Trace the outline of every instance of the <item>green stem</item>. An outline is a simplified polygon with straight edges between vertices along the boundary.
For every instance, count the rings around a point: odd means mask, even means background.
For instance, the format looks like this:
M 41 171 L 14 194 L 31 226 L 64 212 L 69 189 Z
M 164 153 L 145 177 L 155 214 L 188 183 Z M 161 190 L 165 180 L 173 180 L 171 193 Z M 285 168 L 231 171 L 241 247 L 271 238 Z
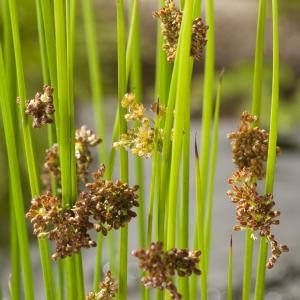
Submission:
M 10 289 L 10 295 L 12 300 L 19 300 L 21 295 L 20 292 L 21 277 L 20 274 L 21 270 L 20 269 L 20 263 L 19 254 L 18 239 L 17 234 L 16 221 L 13 209 L 13 205 L 12 204 L 14 200 L 11 198 L 13 197 L 12 190 L 12 183 L 10 183 L 10 256 L 11 266 Z
M 73 32 L 71 31 L 73 27 L 70 18 L 71 15 L 68 9 L 66 13 L 62 0 L 54 0 L 55 39 L 56 49 L 57 81 L 57 94 L 59 106 L 59 112 L 58 133 L 59 151 L 61 167 L 62 201 L 63 207 L 67 207 L 72 205 L 74 201 L 74 168 L 75 158 L 72 154 L 74 150 L 74 134 L 72 134 L 74 129 L 72 106 L 73 104 L 72 93 L 71 89 L 72 85 L 71 75 L 72 71 L 70 65 L 72 61 L 72 40 Z M 77 299 L 74 287 L 77 287 L 75 268 L 75 258 L 69 257 L 65 259 L 67 291 L 67 299 Z M 66 24 L 68 24 L 68 38 L 66 34 Z M 66 22 L 67 18 L 68 15 L 68 23 Z
M 16 0 L 9 1 L 9 8 L 11 19 L 13 41 L 15 53 L 15 59 L 18 88 L 18 92 L 20 100 L 20 111 L 23 127 L 23 134 L 26 158 L 32 197 L 39 195 L 40 191 L 35 159 L 33 148 L 31 133 L 30 123 L 29 119 L 25 116 L 25 112 L 24 110 L 26 98 L 26 90 L 22 59 L 19 29 L 18 24 L 17 9 Z M 53 299 L 54 284 L 53 280 L 52 269 L 47 241 L 43 239 L 38 239 L 39 246 L 44 280 L 47 299 Z
M 253 88 L 252 107 L 252 114 L 253 114 L 260 118 L 261 110 L 262 85 L 263 79 L 263 73 L 264 51 L 265 32 L 266 14 L 266 0 L 260 0 L 259 2 L 257 27 L 256 42 L 255 60 L 254 69 Z M 245 236 L 245 249 L 244 262 L 243 285 L 243 290 L 242 294 L 243 300 L 250 300 L 251 294 L 251 281 L 252 271 L 253 249 L 253 239 L 251 238 L 252 230 L 247 230 Z
M 228 269 L 227 284 L 227 288 L 228 294 L 227 298 L 228 300 L 232 300 L 233 298 L 233 288 L 232 284 L 233 270 L 233 261 L 232 244 L 232 237 L 231 237 L 229 250 L 228 259 Z
M 99 152 L 99 157 L 105 164 L 107 160 L 107 152 L 105 146 L 106 139 L 105 114 L 103 98 L 102 78 L 99 58 L 97 46 L 97 37 L 93 12 L 92 2 L 83 0 L 81 2 L 83 15 L 83 19 L 85 28 L 86 44 L 86 48 L 89 67 L 90 79 L 90 86 L 92 94 L 93 107 L 95 113 L 94 117 L 96 126 L 96 130 L 104 142 L 100 143 Z
M 206 257 L 205 262 L 207 273 L 209 269 L 210 252 L 211 236 L 212 211 L 213 202 L 214 186 L 216 166 L 218 147 L 219 122 L 219 116 L 221 100 L 222 87 L 222 83 L 223 75 L 224 71 L 222 70 L 220 75 L 218 84 L 216 101 L 215 106 L 212 137 L 212 142 L 210 152 L 209 172 L 207 194 L 207 205 L 205 214 L 204 229 L 204 234 L 205 239 L 204 241 Z
M 279 41 L 278 18 L 278 4 L 277 0 L 272 0 L 272 19 L 273 41 L 273 66 L 272 89 L 271 111 L 270 122 L 270 127 L 269 142 L 267 164 L 266 174 L 265 193 L 269 194 L 273 193 L 275 174 L 276 161 L 277 145 L 278 123 L 279 103 Z M 262 237 L 260 242 L 259 257 L 258 261 L 256 282 L 255 291 L 255 300 L 262 300 L 264 297 L 265 281 L 266 265 L 268 250 L 268 245 L 266 237 Z
M 122 99 L 126 92 L 126 47 L 125 26 L 124 5 L 123 0 L 116 0 L 117 8 L 117 41 L 118 63 L 118 98 L 119 120 L 119 134 L 126 133 L 126 122 L 124 118 L 124 114 L 125 112 L 121 105 Z M 127 280 L 128 240 L 128 225 L 124 226 L 126 227 L 121 228 L 120 241 L 119 275 L 119 287 L 118 300 L 125 300 L 127 297 Z M 128 156 L 126 151 L 122 149 L 120 152 L 120 177 L 123 182 L 128 182 Z
M 16 142 L 15 137 L 15 126 L 13 122 L 12 115 L 11 106 L 9 102 L 6 78 L 6 73 L 4 65 L 1 43 L 0 45 L 0 102 L 2 115 L 2 119 L 4 128 L 6 145 L 8 156 L 8 160 L 10 176 L 14 181 L 14 187 L 12 190 L 13 209 L 15 213 L 16 225 L 22 266 L 24 283 L 25 298 L 29 300 L 34 299 L 34 290 L 33 286 L 32 273 L 28 240 L 24 215 L 24 203 L 21 180 Z
M 190 101 L 186 101 L 185 105 L 184 126 L 184 131 L 182 151 L 182 190 L 180 208 L 180 214 L 179 221 L 180 219 L 179 230 L 180 234 L 179 239 L 179 247 L 182 248 L 187 249 L 189 244 L 189 200 L 190 196 L 189 191 L 190 159 Z M 189 299 L 189 281 L 188 277 L 179 278 L 179 287 L 181 292 L 184 299 Z M 192 73 L 190 69 L 189 74 L 190 77 L 186 80 L 191 80 Z M 191 93 L 187 94 L 187 99 L 190 99 L 190 94 Z
M 183 135 L 184 125 L 184 121 L 181 114 L 186 112 L 186 106 L 189 99 L 190 80 L 187 80 L 190 70 L 190 55 L 191 39 L 192 21 L 193 5 L 192 1 L 188 1 L 186 4 L 184 9 L 179 41 L 178 50 L 176 59 L 179 59 L 179 69 L 180 71 L 178 75 L 176 101 L 174 123 L 174 137 L 172 147 L 171 165 L 168 202 L 168 209 L 167 230 L 168 234 L 167 241 L 167 249 L 171 248 L 175 246 L 176 213 L 177 202 L 178 182 Z
M 101 278 L 102 260 L 102 254 L 103 240 L 103 236 L 102 234 L 98 234 L 97 243 L 97 250 L 95 263 L 94 272 L 93 286 L 93 290 L 98 291 Z
M 211 135 L 210 137 L 212 119 L 213 103 L 214 94 L 215 70 L 214 72 L 215 64 L 215 45 L 214 4 L 214 0 L 206 0 L 206 18 L 207 24 L 209 28 L 207 34 L 207 41 L 205 59 L 204 82 L 203 100 L 202 117 L 202 132 L 201 134 L 202 138 L 201 142 L 200 161 L 202 170 L 201 171 L 202 191 L 205 199 L 206 199 L 207 189 L 208 176 L 209 172 L 208 168 L 209 164 L 209 152 L 210 143 Z

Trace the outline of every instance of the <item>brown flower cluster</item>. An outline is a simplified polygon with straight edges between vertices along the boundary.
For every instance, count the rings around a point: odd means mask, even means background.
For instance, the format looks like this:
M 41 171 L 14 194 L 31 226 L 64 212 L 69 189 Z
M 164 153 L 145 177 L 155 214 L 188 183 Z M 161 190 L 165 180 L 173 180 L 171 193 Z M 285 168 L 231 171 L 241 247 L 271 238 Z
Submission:
M 158 10 L 153 13 L 153 16 L 161 20 L 161 28 L 164 41 L 163 49 L 167 55 L 167 61 L 172 62 L 175 60 L 178 43 L 179 35 L 182 19 L 183 13 L 176 6 L 173 0 L 165 0 L 165 6 Z M 191 55 L 194 59 L 198 60 L 201 58 L 203 50 L 207 42 L 206 37 L 206 33 L 208 29 L 201 18 L 196 18 L 193 22 L 192 30 L 191 45 Z
M 144 270 L 145 274 L 141 281 L 148 288 L 168 289 L 171 295 L 172 299 L 181 299 L 181 296 L 178 292 L 176 287 L 173 282 L 173 276 L 177 274 L 179 276 L 189 276 L 193 274 L 200 275 L 200 271 L 197 267 L 200 260 L 201 251 L 190 251 L 186 249 L 180 249 L 174 248 L 168 251 L 164 251 L 162 242 L 151 243 L 149 250 L 142 249 L 132 252 L 132 254 L 139 259 L 139 267 Z
M 233 161 L 237 166 L 239 170 L 243 169 L 245 167 L 250 169 L 254 176 L 262 180 L 265 176 L 265 163 L 267 159 L 268 150 L 269 134 L 267 131 L 256 126 L 251 126 L 258 121 L 258 117 L 254 116 L 247 112 L 243 112 L 240 120 L 240 124 L 238 130 L 227 135 L 231 142 L 232 151 L 233 157 Z M 278 155 L 280 151 L 278 146 L 277 151 Z
M 97 292 L 92 291 L 86 296 L 86 300 L 110 300 L 116 297 L 118 290 L 118 286 L 117 282 L 112 276 L 111 271 L 107 271 L 104 279 L 99 285 L 99 291 Z
M 90 147 L 94 147 L 102 142 L 101 138 L 96 137 L 95 133 L 84 125 L 75 131 L 75 149 L 76 165 L 78 178 L 83 182 L 87 182 L 88 178 L 88 174 L 87 171 L 92 162 L 92 158 L 91 153 L 89 149 Z
M 88 191 L 81 192 L 80 197 L 72 208 L 62 208 L 60 199 L 52 195 L 49 191 L 42 195 L 33 199 L 29 210 L 26 216 L 30 220 L 33 225 L 35 234 L 40 238 L 46 237 L 55 242 L 56 247 L 56 251 L 52 258 L 56 260 L 73 254 L 79 252 L 81 248 L 89 248 L 97 245 L 91 238 L 88 231 L 93 228 L 97 231 L 106 235 L 109 230 L 118 229 L 128 223 L 137 214 L 131 209 L 138 205 L 137 186 L 131 187 L 129 185 L 118 180 L 114 181 L 115 182 L 102 179 L 105 169 L 104 165 L 101 165 L 98 171 L 93 174 L 94 182 L 86 184 Z
M 39 128 L 45 125 L 53 122 L 53 120 L 52 116 L 55 110 L 54 111 L 53 98 L 53 89 L 52 87 L 48 85 L 44 85 L 42 94 L 41 92 L 36 93 L 35 97 L 31 100 L 27 100 L 25 106 L 25 113 L 33 117 L 33 120 L 32 127 L 37 128 Z
M 87 182 L 88 178 L 88 169 L 92 162 L 92 156 L 90 151 L 90 147 L 93 147 L 101 143 L 101 139 L 96 136 L 93 131 L 89 129 L 84 125 L 75 131 L 75 149 L 76 167 L 78 179 L 85 183 Z M 54 144 L 51 148 L 46 150 L 46 154 L 44 160 L 42 175 L 42 182 L 46 187 L 50 187 L 51 180 L 51 176 L 55 177 L 60 184 L 60 179 L 61 173 L 60 169 L 58 144 Z
M 98 170 L 92 174 L 94 181 L 86 184 L 88 191 L 81 193 L 80 198 L 75 205 L 76 213 L 80 216 L 90 215 L 95 222 L 95 224 L 90 223 L 95 229 L 96 231 L 101 232 L 104 236 L 109 231 L 113 229 L 117 230 L 121 227 L 126 225 L 132 218 L 136 217 L 136 213 L 132 209 L 139 206 L 137 199 L 138 197 L 137 192 L 138 186 L 131 187 L 126 183 L 121 182 L 120 180 L 113 181 L 102 179 L 105 171 L 105 166 L 102 164 Z
M 267 264 L 267 268 L 272 268 L 279 257 L 282 253 L 289 251 L 288 247 L 277 242 L 271 232 L 271 226 L 279 224 L 280 211 L 274 209 L 275 204 L 272 194 L 268 194 L 260 195 L 257 190 L 257 180 L 265 177 L 265 166 L 264 164 L 267 159 L 268 144 L 269 136 L 268 132 L 257 127 L 251 127 L 251 124 L 257 121 L 257 117 L 253 116 L 245 111 L 242 116 L 239 131 L 230 134 L 229 138 L 233 139 L 232 144 L 233 161 L 235 162 L 238 168 L 227 181 L 232 187 L 227 193 L 231 200 L 236 206 L 236 219 L 238 224 L 233 227 L 236 232 L 245 229 L 249 229 L 254 232 L 252 238 L 255 238 L 254 233 L 258 232 L 260 236 L 266 236 L 270 244 L 272 254 Z
M 45 194 L 35 198 L 31 202 L 31 206 L 26 216 L 30 220 L 33 225 L 35 234 L 40 238 L 44 238 L 46 237 L 55 242 L 56 248 L 56 252 L 51 256 L 54 259 L 64 258 L 80 251 L 81 248 L 86 248 L 93 247 L 97 244 L 92 240 L 87 232 L 88 229 L 86 225 L 87 219 L 84 221 L 78 218 L 72 209 L 62 208 L 60 198 L 53 196 L 49 191 Z
M 127 122 L 131 121 L 135 121 L 131 128 L 128 129 L 127 133 L 122 134 L 120 140 L 114 143 L 112 147 L 119 148 L 123 148 L 127 150 L 131 150 L 132 154 L 136 155 L 140 157 L 144 157 L 148 158 L 152 155 L 155 145 L 157 145 L 159 151 L 161 148 L 163 136 L 163 130 L 160 128 L 156 128 L 152 119 L 145 115 L 146 110 L 144 106 L 136 101 L 135 95 L 131 93 L 126 94 L 122 100 L 122 107 L 127 109 L 127 114 L 124 116 Z M 161 118 L 165 113 L 165 108 L 157 103 L 154 103 L 151 108 L 152 111 L 157 114 L 158 118 Z

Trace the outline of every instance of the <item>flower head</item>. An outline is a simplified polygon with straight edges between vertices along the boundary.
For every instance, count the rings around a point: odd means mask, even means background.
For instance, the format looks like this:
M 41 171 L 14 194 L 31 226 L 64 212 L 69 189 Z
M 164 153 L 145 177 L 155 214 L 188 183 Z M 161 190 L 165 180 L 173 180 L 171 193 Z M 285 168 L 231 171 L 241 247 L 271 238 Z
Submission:
M 267 159 L 268 150 L 269 134 L 267 131 L 256 126 L 252 126 L 258 119 L 257 117 L 252 115 L 247 112 L 243 112 L 238 130 L 227 135 L 231 142 L 232 151 L 233 157 L 233 162 L 238 166 L 239 170 L 243 169 L 244 167 L 250 169 L 254 176 L 260 179 L 264 178 L 265 174 L 265 162 Z M 279 147 L 276 152 L 279 153 Z
M 47 236 L 55 219 L 57 218 L 61 210 L 61 202 L 59 198 L 52 195 L 50 191 L 47 191 L 46 193 L 40 196 L 33 198 L 31 202 L 31 206 L 29 210 L 26 215 L 26 216 L 31 222 L 33 226 L 34 230 L 34 234 L 38 236 L 38 237 L 42 237 Z
M 104 279 L 99 285 L 99 291 L 97 292 L 92 291 L 87 295 L 86 300 L 110 300 L 116 297 L 118 290 L 118 284 L 116 280 L 112 277 L 111 271 L 107 271 L 105 275 Z
M 180 249 L 174 248 L 168 251 L 164 251 L 162 242 L 151 243 L 149 250 L 142 249 L 132 252 L 133 255 L 139 259 L 139 267 L 144 270 L 145 273 L 142 279 L 142 283 L 147 287 L 163 289 L 168 289 L 171 295 L 172 299 L 181 299 L 181 296 L 178 292 L 176 287 L 173 282 L 173 277 L 176 273 L 180 276 L 189 276 L 193 274 L 199 275 L 200 271 L 197 266 L 201 252 L 199 251 L 190 251 L 186 249 Z
M 158 10 L 153 13 L 153 16 L 161 20 L 161 27 L 162 33 L 164 40 L 163 50 L 167 53 L 167 61 L 172 62 L 175 60 L 178 43 L 179 35 L 182 19 L 183 13 L 176 6 L 173 0 L 165 0 L 165 6 Z M 193 21 L 191 43 L 191 56 L 198 61 L 201 57 L 203 49 L 207 42 L 206 38 L 206 34 L 208 27 L 204 23 L 201 18 L 198 18 Z
M 97 137 L 93 131 L 89 129 L 84 125 L 75 130 L 75 151 L 76 165 L 76 169 L 78 180 L 80 180 L 84 183 L 86 183 L 88 179 L 88 169 L 93 161 L 92 156 L 90 151 L 90 147 L 94 147 L 100 143 L 101 143 L 101 139 Z M 55 177 L 60 186 L 60 180 L 61 174 L 59 156 L 59 144 L 54 144 L 51 148 L 46 150 L 43 167 L 42 179 L 43 183 L 46 187 L 50 188 L 51 182 L 51 176 Z
M 25 108 L 25 113 L 33 117 L 33 122 L 32 127 L 36 128 L 40 128 L 46 124 L 54 122 L 52 116 L 55 110 L 54 111 L 53 98 L 53 89 L 52 87 L 48 85 L 44 85 L 42 93 L 38 92 L 33 99 L 29 100 L 26 101 Z
M 125 133 L 121 134 L 120 140 L 114 143 L 112 147 L 119 148 L 123 148 L 128 151 L 130 150 L 136 156 L 150 158 L 151 156 L 156 144 L 158 146 L 158 150 L 161 150 L 162 141 L 163 135 L 163 131 L 161 128 L 157 128 L 154 124 L 155 122 L 145 114 L 146 111 L 143 105 L 137 102 L 133 93 L 129 93 L 124 96 L 122 102 L 122 106 L 127 109 L 128 113 L 124 116 L 127 122 L 131 121 L 135 121 L 135 124 Z M 165 111 L 165 107 L 156 103 L 151 106 L 151 110 L 160 118 L 164 115 Z
M 119 180 L 113 181 L 102 179 L 105 171 L 105 166 L 101 165 L 99 169 L 95 172 L 93 174 L 94 181 L 86 184 L 88 192 L 82 192 L 80 195 L 80 199 L 76 202 L 75 209 L 78 216 L 82 216 L 89 215 L 96 223 L 93 225 L 96 230 L 102 232 L 105 236 L 110 229 L 118 229 L 121 227 L 126 225 L 132 218 L 136 217 L 136 213 L 132 209 L 139 205 L 137 200 L 138 196 L 137 194 L 138 186 L 131 187 L 127 184 Z
M 258 232 L 260 236 L 266 236 L 270 244 L 272 253 L 267 265 L 268 268 L 272 268 L 282 252 L 287 252 L 289 248 L 285 245 L 279 244 L 275 239 L 273 234 L 271 233 L 273 225 L 278 225 L 279 221 L 280 211 L 273 209 L 275 205 L 272 194 L 268 194 L 260 195 L 257 191 L 257 183 L 251 169 L 244 168 L 235 172 L 228 181 L 232 188 L 226 193 L 236 206 L 236 219 L 238 224 L 234 226 L 234 230 L 239 231 L 245 229 L 250 229 L 253 233 Z

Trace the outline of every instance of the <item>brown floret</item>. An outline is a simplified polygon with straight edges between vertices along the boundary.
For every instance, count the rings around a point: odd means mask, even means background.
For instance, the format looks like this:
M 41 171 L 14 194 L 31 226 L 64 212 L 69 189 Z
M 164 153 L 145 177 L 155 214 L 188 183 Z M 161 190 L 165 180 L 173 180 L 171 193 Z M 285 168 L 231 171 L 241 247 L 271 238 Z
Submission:
M 200 271 L 197 266 L 201 252 L 199 251 L 190 251 L 186 249 L 180 249 L 174 248 L 168 251 L 164 251 L 162 242 L 151 243 L 149 250 L 142 249 L 132 252 L 132 254 L 139 259 L 139 266 L 145 273 L 141 281 L 148 288 L 153 288 L 166 289 L 170 292 L 172 299 L 181 299 L 182 297 L 178 292 L 176 287 L 173 282 L 173 278 L 176 273 L 180 276 L 189 276 L 193 274 L 200 275 Z
M 52 117 L 55 111 L 54 109 L 53 100 L 53 89 L 52 87 L 48 85 L 44 85 L 42 93 L 38 92 L 33 99 L 26 101 L 25 108 L 25 113 L 33 117 L 33 122 L 32 127 L 37 128 L 39 128 L 45 125 L 53 122 L 53 117 Z
M 112 276 L 111 271 L 107 271 L 109 272 L 106 272 L 104 280 L 99 284 L 99 291 L 97 292 L 93 291 L 88 294 L 86 298 L 86 300 L 110 300 L 116 297 L 118 290 L 118 286 L 117 282 Z
M 161 20 L 161 29 L 164 40 L 163 49 L 167 55 L 167 60 L 172 63 L 175 59 L 178 46 L 178 42 L 180 29 L 182 21 L 182 11 L 177 8 L 173 0 L 165 0 L 165 6 L 158 10 L 153 13 L 153 16 Z M 201 18 L 197 18 L 193 21 L 192 30 L 191 45 L 191 49 L 190 54 L 194 59 L 199 60 L 202 56 L 203 49 L 207 42 L 206 37 L 206 33 L 208 29 Z
M 233 161 L 237 166 L 239 170 L 246 168 L 250 169 L 254 176 L 260 179 L 264 178 L 266 170 L 265 169 L 265 163 L 267 159 L 268 151 L 269 134 L 267 131 L 256 126 L 251 126 L 258 121 L 257 117 L 252 115 L 247 112 L 243 112 L 238 130 L 227 135 L 230 140 L 231 138 L 231 144 L 233 157 Z M 277 148 L 277 154 L 281 151 Z
M 89 192 L 82 192 L 79 199 L 76 204 L 75 209 L 78 215 L 90 215 L 96 222 L 93 227 L 98 231 L 102 232 L 105 236 L 110 229 L 118 229 L 121 227 L 126 225 L 132 218 L 136 217 L 136 213 L 131 209 L 138 206 L 137 195 L 138 186 L 131 187 L 126 183 L 124 183 L 119 180 L 113 181 L 102 179 L 105 171 L 105 166 L 101 165 L 97 172 L 93 173 L 94 182 L 85 184 Z

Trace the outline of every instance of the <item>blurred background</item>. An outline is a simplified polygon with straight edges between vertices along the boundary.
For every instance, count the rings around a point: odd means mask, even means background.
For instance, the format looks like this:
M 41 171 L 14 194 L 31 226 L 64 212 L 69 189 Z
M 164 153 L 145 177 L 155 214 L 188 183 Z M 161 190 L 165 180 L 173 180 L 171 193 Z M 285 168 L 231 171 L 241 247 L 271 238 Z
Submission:
M 225 194 L 227 189 L 225 180 L 233 171 L 229 143 L 225 135 L 237 126 L 239 114 L 243 111 L 250 109 L 255 45 L 257 10 L 258 0 L 215 0 L 216 40 L 216 71 L 226 68 L 223 84 L 223 92 L 221 110 L 221 123 L 213 217 L 213 230 L 210 291 L 209 299 L 226 299 L 227 252 L 231 228 L 234 223 L 234 209 Z M 278 239 L 290 246 L 290 253 L 281 257 L 273 270 L 267 272 L 267 290 L 266 299 L 300 299 L 300 238 L 298 231 L 300 224 L 300 210 L 297 186 L 300 175 L 300 45 L 300 1 L 296 0 L 280 1 L 280 53 L 281 57 L 279 135 L 279 143 L 282 149 L 282 154 L 279 158 L 275 189 L 275 198 L 282 213 L 281 224 L 277 229 Z M 107 111 L 107 127 L 110 134 L 117 102 L 116 97 L 116 77 L 117 79 L 115 10 L 114 1 L 94 0 L 94 9 L 106 107 Z M 43 87 L 34 0 L 22 0 L 20 4 L 19 15 L 20 19 L 23 55 L 29 98 Z M 90 88 L 85 39 L 79 0 L 78 2 L 75 71 L 76 119 L 77 126 L 85 124 L 94 129 L 90 95 Z M 157 7 L 157 0 L 140 0 L 141 16 L 141 31 L 144 103 L 153 103 L 154 98 L 156 20 L 151 15 Z M 9 197 L 7 164 L 2 125 L 0 121 L 0 168 L 2 175 L 0 179 L 0 275 L 2 286 L 6 294 L 9 274 L 8 247 L 9 243 L 8 202 Z M 269 116 L 272 64 L 271 0 L 268 6 L 265 54 L 265 66 L 263 86 L 263 125 L 267 127 Z M 203 62 L 196 62 L 192 88 L 192 136 L 201 130 L 201 118 Z M 243 233 L 235 233 L 234 237 L 234 271 L 236 299 L 240 299 L 243 250 Z M 34 136 L 38 153 L 37 161 L 40 168 L 47 144 L 46 132 L 41 128 Z M 84 251 L 87 287 L 91 287 L 94 250 Z M 134 259 L 129 259 L 133 275 L 129 277 L 132 291 L 137 290 L 136 266 Z M 32 258 L 38 275 L 40 271 L 35 239 L 32 238 Z M 132 248 L 137 248 L 137 235 L 133 223 L 130 236 Z M 24 166 L 24 187 L 28 207 L 30 201 L 29 190 Z M 145 178 L 150 178 L 150 162 L 146 161 Z M 194 186 L 191 182 L 191 213 L 193 208 L 194 196 Z M 37 275 L 36 288 L 40 279 Z M 131 299 L 137 299 L 134 292 Z

